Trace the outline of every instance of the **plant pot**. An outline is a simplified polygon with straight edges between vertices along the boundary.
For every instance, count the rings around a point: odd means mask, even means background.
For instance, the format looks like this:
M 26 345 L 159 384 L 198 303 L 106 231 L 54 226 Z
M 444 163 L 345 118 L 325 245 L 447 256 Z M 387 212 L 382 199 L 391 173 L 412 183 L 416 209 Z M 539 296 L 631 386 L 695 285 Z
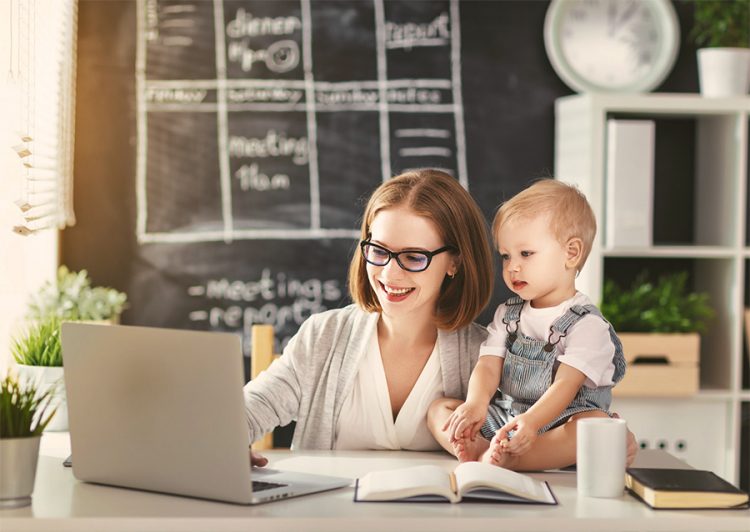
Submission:
M 50 403 L 50 408 L 57 410 L 55 414 L 45 429 L 45 431 L 68 431 L 68 415 L 63 373 L 63 367 L 58 367 L 33 366 L 18 364 L 19 377 L 24 380 L 28 380 L 36 385 L 39 395 L 47 391 L 50 387 L 55 386 L 55 392 Z
M 750 48 L 704 48 L 697 51 L 700 91 L 703 96 L 710 97 L 724 97 L 743 96 L 747 94 L 750 82 Z
M 31 436 L 33 437 L 0 439 L 0 509 L 20 507 L 31 504 L 31 495 L 33 491 L 39 452 L 40 436 Z

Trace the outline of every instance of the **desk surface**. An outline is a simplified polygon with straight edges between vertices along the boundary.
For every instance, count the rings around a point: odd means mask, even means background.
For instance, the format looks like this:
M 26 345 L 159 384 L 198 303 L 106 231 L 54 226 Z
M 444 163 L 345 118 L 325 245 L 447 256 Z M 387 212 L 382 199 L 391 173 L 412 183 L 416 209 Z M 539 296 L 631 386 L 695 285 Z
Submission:
M 64 468 L 61 463 L 66 450 L 43 445 L 39 463 L 32 506 L 13 510 L 0 510 L 0 531 L 28 531 L 45 530 L 64 531 L 136 530 L 140 531 L 201 530 L 231 531 L 300 530 L 330 531 L 407 530 L 411 532 L 450 530 L 550 530 L 561 531 L 604 530 L 611 532 L 622 530 L 741 530 L 750 531 L 750 510 L 702 511 L 653 511 L 626 493 L 618 499 L 578 498 L 575 474 L 570 472 L 544 472 L 531 475 L 549 482 L 560 504 L 553 507 L 532 505 L 477 503 L 353 503 L 353 487 L 250 507 L 82 483 L 75 479 L 70 468 Z M 307 452 L 272 451 L 267 453 L 273 468 L 328 474 L 355 478 L 369 471 L 395 468 L 416 464 L 435 463 L 451 471 L 456 462 L 446 454 L 405 452 L 329 451 Z M 682 467 L 682 462 L 661 451 L 646 451 L 639 454 L 636 464 L 643 467 Z

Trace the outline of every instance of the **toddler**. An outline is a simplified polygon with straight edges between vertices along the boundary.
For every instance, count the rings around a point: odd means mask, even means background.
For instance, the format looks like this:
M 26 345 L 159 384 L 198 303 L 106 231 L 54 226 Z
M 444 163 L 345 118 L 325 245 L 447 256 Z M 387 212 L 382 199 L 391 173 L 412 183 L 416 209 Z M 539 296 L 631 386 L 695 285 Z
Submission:
M 479 359 L 471 375 L 466 402 L 442 397 L 431 405 L 428 415 L 430 429 L 438 441 L 461 461 L 479 460 L 515 470 L 535 470 L 562 467 L 575 463 L 575 421 L 583 417 L 610 416 L 611 388 L 624 377 L 625 365 L 621 344 L 613 329 L 586 295 L 576 290 L 575 281 L 589 254 L 596 231 L 595 216 L 584 195 L 574 187 L 552 179 L 544 179 L 535 183 L 502 205 L 494 218 L 492 232 L 502 260 L 503 281 L 516 294 L 498 308 L 488 329 L 490 335 L 480 348 Z M 629 461 L 635 453 L 634 437 L 630 434 Z

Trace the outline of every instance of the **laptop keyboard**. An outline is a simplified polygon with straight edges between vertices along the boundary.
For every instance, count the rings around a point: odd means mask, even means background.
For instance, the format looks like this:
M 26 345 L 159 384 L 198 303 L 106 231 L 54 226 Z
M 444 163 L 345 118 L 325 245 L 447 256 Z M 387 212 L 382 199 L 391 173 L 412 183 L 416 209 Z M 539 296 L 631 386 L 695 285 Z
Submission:
M 257 492 L 275 488 L 288 486 L 286 484 L 269 482 L 257 481 L 252 481 L 252 488 L 253 492 Z

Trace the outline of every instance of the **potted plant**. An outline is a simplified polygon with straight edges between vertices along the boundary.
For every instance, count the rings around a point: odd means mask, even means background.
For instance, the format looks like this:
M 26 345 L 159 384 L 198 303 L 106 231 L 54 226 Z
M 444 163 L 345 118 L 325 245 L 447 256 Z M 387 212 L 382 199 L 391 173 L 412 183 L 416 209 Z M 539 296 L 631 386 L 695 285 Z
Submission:
M 55 409 L 51 405 L 52 390 L 40 391 L 30 381 L 22 382 L 8 374 L 0 382 L 0 509 L 30 505 L 35 479 L 41 433 L 55 415 Z
M 11 349 L 21 375 L 30 380 L 41 390 L 54 386 L 52 402 L 58 412 L 53 421 L 47 428 L 52 431 L 63 431 L 68 429 L 68 421 L 63 378 L 63 364 L 60 340 L 60 325 L 62 321 L 91 321 L 117 323 L 126 305 L 127 295 L 112 288 L 93 286 L 86 270 L 74 273 L 64 266 L 60 266 L 55 281 L 45 283 L 30 301 L 28 316 L 29 321 L 26 330 L 13 340 Z
M 713 317 L 714 312 L 710 305 L 708 294 L 691 292 L 687 290 L 688 275 L 685 271 L 663 276 L 653 283 L 648 280 L 646 272 L 641 272 L 631 287 L 624 289 L 611 280 L 605 281 L 601 306 L 602 313 L 615 329 L 623 345 L 625 357 L 629 365 L 625 379 L 613 389 L 616 395 L 642 396 L 647 395 L 676 396 L 696 393 L 699 385 L 699 365 L 700 333 L 705 332 L 708 320 Z
M 42 320 L 50 316 L 57 316 L 60 320 L 77 321 L 107 321 L 116 323 L 126 306 L 127 298 L 126 294 L 109 287 L 93 287 L 87 271 L 83 270 L 77 272 L 71 271 L 64 265 L 59 267 L 55 281 L 45 283 L 31 301 L 29 307 L 29 318 L 33 320 Z
M 699 48 L 697 53 L 700 88 L 702 95 L 712 97 L 723 97 L 738 96 L 747 94 L 750 81 L 750 0 L 701 0 L 694 3 L 694 26 L 691 34 Z
M 11 345 L 11 352 L 18 366 L 19 374 L 43 393 L 50 392 L 50 401 L 58 413 L 53 422 L 49 426 L 49 430 L 56 431 L 63 431 L 68 429 L 66 400 L 63 379 L 62 354 L 60 338 L 60 320 L 53 315 L 40 321 L 31 322 L 22 334 L 13 338 Z

